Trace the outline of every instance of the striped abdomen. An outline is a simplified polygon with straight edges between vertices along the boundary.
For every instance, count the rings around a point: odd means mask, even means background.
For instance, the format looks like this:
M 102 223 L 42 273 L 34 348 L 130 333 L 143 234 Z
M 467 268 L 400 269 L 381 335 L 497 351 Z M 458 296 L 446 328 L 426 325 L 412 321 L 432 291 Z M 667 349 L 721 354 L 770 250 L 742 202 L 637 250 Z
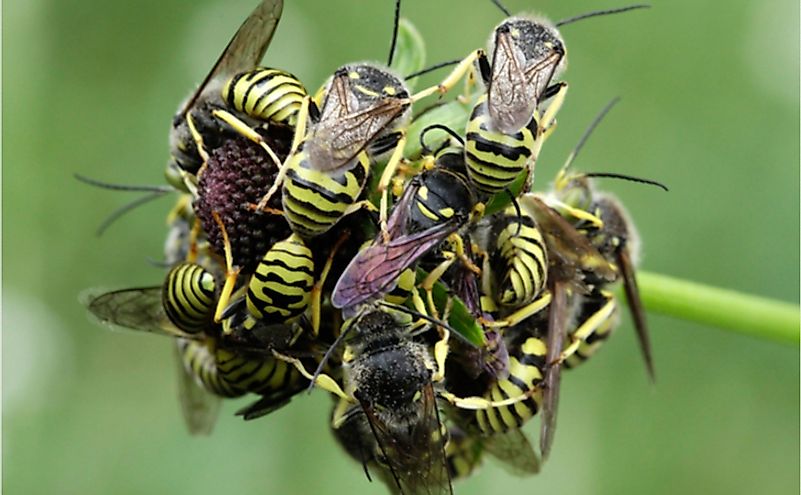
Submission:
M 416 280 L 416 274 L 414 270 L 410 268 L 406 268 L 398 277 L 397 284 L 393 290 L 387 293 L 384 297 L 384 301 L 393 304 L 404 305 L 413 292 Z
M 258 67 L 251 70 L 234 75 L 226 84 L 222 91 L 222 97 L 228 106 L 253 118 L 266 122 L 278 122 L 294 126 L 302 100 L 308 94 L 301 82 L 293 75 L 282 70 Z
M 163 287 L 162 298 L 163 307 L 170 321 L 180 329 L 189 333 L 196 333 L 207 329 L 211 322 L 216 305 L 214 276 L 199 265 L 192 263 L 182 263 L 175 266 L 168 274 Z
M 358 154 L 356 159 L 347 167 L 330 171 L 324 171 L 313 168 L 301 145 L 297 153 L 289 158 L 287 175 L 282 185 L 282 198 L 284 214 L 294 232 L 306 238 L 310 238 L 323 234 L 333 226 L 358 199 L 366 183 L 370 166 L 370 161 L 366 153 L 362 152 Z
M 588 330 L 592 331 L 579 345 L 575 352 L 563 362 L 563 366 L 568 369 L 576 367 L 592 357 L 606 341 L 619 323 L 619 308 L 614 298 L 606 298 L 592 294 L 585 298 L 579 307 L 579 315 L 576 319 L 578 323 L 578 327 L 569 333 L 571 335 Z M 582 327 L 590 326 L 586 329 Z
M 301 315 L 307 309 L 314 280 L 314 263 L 311 251 L 299 236 L 293 234 L 285 240 L 277 242 L 269 249 L 260 262 L 250 280 L 246 298 L 247 306 L 250 316 L 269 323 L 285 323 Z
M 477 189 L 492 194 L 503 190 L 523 171 L 527 169 L 529 161 L 534 162 L 537 145 L 538 128 L 537 119 L 532 118 L 529 124 L 512 135 L 494 131 L 491 127 L 486 94 L 478 101 L 467 124 L 465 140 L 465 160 L 469 177 Z
M 485 399 L 493 401 L 500 401 L 526 395 L 525 399 L 507 406 L 499 406 L 476 410 L 475 414 L 478 426 L 483 433 L 504 432 L 512 428 L 518 428 L 537 413 L 542 395 L 540 384 L 544 375 L 543 369 L 545 364 L 546 347 L 544 341 L 530 336 L 522 344 L 517 352 L 509 358 L 509 376 L 505 379 L 497 381 L 485 395 Z
M 467 478 L 480 464 L 483 450 L 480 442 L 473 436 L 467 435 L 456 427 L 452 427 L 449 431 L 449 437 L 445 447 L 445 457 L 449 473 L 452 480 Z
M 499 262 L 499 272 L 503 273 L 498 289 L 498 303 L 507 306 L 520 307 L 534 300 L 545 288 L 547 277 L 548 260 L 545 243 L 543 236 L 533 219 L 528 216 L 517 216 L 514 207 L 510 207 L 503 214 L 504 226 L 496 236 L 496 256 Z
M 187 372 L 193 376 L 206 389 L 210 392 L 223 397 L 237 397 L 245 394 L 246 390 L 229 383 L 219 372 L 215 356 L 205 343 L 197 341 L 178 338 L 177 343 L 182 363 Z
M 267 395 L 272 392 L 285 390 L 296 387 L 305 379 L 301 376 L 294 366 L 284 361 L 271 357 L 257 358 L 247 357 L 223 348 L 217 348 L 215 355 L 217 372 L 224 382 L 234 389 L 258 394 Z

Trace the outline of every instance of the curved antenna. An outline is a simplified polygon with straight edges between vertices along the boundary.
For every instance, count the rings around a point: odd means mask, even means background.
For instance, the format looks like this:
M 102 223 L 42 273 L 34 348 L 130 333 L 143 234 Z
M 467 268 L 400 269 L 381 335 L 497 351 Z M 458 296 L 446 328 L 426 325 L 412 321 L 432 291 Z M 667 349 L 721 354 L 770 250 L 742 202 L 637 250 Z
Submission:
M 401 0 L 395 0 L 395 9 L 393 31 L 392 40 L 388 59 L 387 66 L 390 67 L 392 63 L 396 46 L 399 27 L 400 9 L 400 4 Z
M 420 134 L 420 141 L 421 147 L 425 153 L 430 153 L 430 148 L 426 145 L 424 140 L 425 136 L 430 130 L 439 129 L 444 131 L 459 142 L 464 147 L 464 139 L 460 136 L 452 129 L 442 124 L 431 124 L 423 129 Z
M 124 215 L 140 206 L 171 192 L 176 190 L 170 186 L 155 186 L 145 185 L 139 186 L 111 183 L 101 181 L 83 176 L 79 174 L 74 174 L 75 179 L 86 184 L 96 187 L 109 190 L 129 192 L 146 192 L 150 194 L 136 199 L 112 211 L 100 224 L 96 230 L 95 234 L 99 237 L 118 219 Z
M 493 4 L 497 6 L 507 17 L 510 17 L 511 15 L 510 11 L 501 4 L 500 0 L 491 0 Z
M 565 163 L 559 173 L 560 177 L 564 176 L 570 167 L 584 145 L 594 130 L 612 108 L 616 104 L 620 101 L 620 97 L 615 97 L 603 108 L 586 129 L 576 145 L 568 156 Z
M 116 209 L 103 220 L 96 230 L 96 236 L 100 237 L 115 221 L 130 211 L 134 210 L 140 206 L 160 197 L 161 197 L 166 193 L 158 191 L 136 199 Z
M 593 173 L 586 173 L 582 176 L 589 178 L 611 178 L 624 180 L 648 185 L 652 185 L 660 188 L 667 192 L 669 190 L 667 186 L 657 181 L 623 174 L 600 172 L 595 172 Z
M 558 27 L 576 22 L 577 21 L 593 17 L 616 14 L 638 9 L 650 8 L 651 4 L 637 4 L 613 9 L 593 11 L 589 12 L 565 19 L 559 21 L 554 24 Z
M 173 187 L 169 186 L 142 185 L 140 186 L 112 183 L 105 182 L 83 176 L 77 173 L 73 174 L 74 178 L 86 184 L 105 189 L 122 191 L 143 192 L 149 192 L 154 193 L 158 192 L 165 193 L 171 192 L 175 190 Z
M 460 63 L 463 59 L 456 59 L 454 60 L 438 63 L 406 76 L 404 79 L 408 80 L 428 73 L 438 69 L 451 66 Z

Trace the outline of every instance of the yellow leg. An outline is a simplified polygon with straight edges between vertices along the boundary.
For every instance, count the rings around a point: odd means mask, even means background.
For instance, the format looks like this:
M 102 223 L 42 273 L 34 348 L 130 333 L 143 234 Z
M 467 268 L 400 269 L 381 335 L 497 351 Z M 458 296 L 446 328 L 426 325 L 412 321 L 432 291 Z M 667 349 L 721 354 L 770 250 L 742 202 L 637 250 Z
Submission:
M 252 141 L 262 147 L 274 163 L 278 169 L 281 167 L 281 161 L 266 142 L 263 140 L 262 136 L 246 123 L 234 115 L 224 110 L 213 110 L 213 115 L 224 122 L 236 131 L 240 135 Z
M 297 359 L 293 357 L 285 355 L 274 350 L 272 350 L 273 355 L 278 359 L 293 365 L 303 376 L 309 380 L 314 380 L 314 385 L 352 403 L 356 401 L 348 396 L 336 382 L 333 378 L 325 374 L 318 375 L 315 380 L 313 375 L 307 371 L 301 362 Z
M 307 95 L 302 101 L 297 118 L 297 122 L 291 147 L 286 159 L 283 164 L 279 164 L 279 170 L 274 182 L 266 194 L 264 195 L 256 206 L 256 210 L 266 211 L 275 214 L 275 210 L 267 208 L 268 202 L 282 184 L 288 170 L 288 165 L 290 158 L 296 153 L 298 148 L 305 137 L 309 113 L 310 97 Z
M 556 115 L 562 106 L 564 102 L 568 88 L 568 83 L 562 82 L 560 88 L 553 97 L 548 107 L 540 120 L 540 129 L 546 130 L 553 125 Z
M 578 349 L 580 345 L 614 314 L 617 304 L 614 297 L 611 293 L 603 292 L 604 296 L 607 298 L 607 302 L 597 311 L 588 318 L 573 332 L 569 336 L 571 343 L 564 348 L 558 359 L 558 362 L 563 362 L 575 353 Z
M 404 131 L 400 137 L 393 152 L 384 169 L 378 184 L 378 190 L 381 194 L 379 214 L 381 228 L 385 242 L 389 242 L 389 235 L 387 231 L 388 205 L 388 188 L 393 177 L 398 167 L 401 163 L 403 158 L 403 152 L 406 142 L 406 135 Z
M 186 117 L 186 121 L 192 137 L 204 165 L 208 160 L 209 155 L 205 149 L 204 142 L 202 136 L 198 130 L 191 112 L 187 112 Z
M 335 254 L 341 246 L 345 240 L 350 236 L 348 232 L 341 234 L 328 256 L 319 278 L 315 283 L 312 289 L 310 299 L 311 323 L 313 335 L 317 337 L 319 333 L 321 313 L 321 303 L 323 287 L 331 268 Z
M 483 326 L 493 328 L 513 326 L 521 322 L 546 308 L 550 304 L 552 297 L 550 291 L 544 291 L 537 299 L 508 315 L 504 319 L 495 321 L 482 321 Z
M 448 240 L 452 245 L 457 256 L 467 269 L 480 276 L 483 271 L 473 263 L 469 256 L 467 256 L 462 237 L 457 232 L 449 236 Z
M 239 269 L 233 269 L 233 261 L 230 243 L 225 226 L 217 212 L 212 212 L 213 217 L 219 228 L 223 237 L 226 267 L 225 274 L 225 281 L 217 305 L 214 317 L 214 322 L 219 323 L 222 319 L 222 315 L 227 307 L 239 273 Z
M 446 259 L 429 272 L 429 273 L 421 283 L 420 288 L 424 290 L 426 294 L 426 299 L 429 309 L 428 314 L 434 318 L 438 318 L 438 312 L 436 309 L 433 298 L 433 289 L 434 285 L 442 276 L 458 257 L 454 253 L 446 252 L 441 253 L 446 257 Z
M 444 375 L 445 371 L 445 364 L 449 350 L 448 340 L 449 342 L 450 333 L 447 329 L 440 327 L 442 338 L 434 345 L 434 355 L 437 368 L 431 379 L 435 383 L 443 381 L 445 377 Z
M 331 425 L 333 429 L 339 429 L 344 422 L 347 417 L 346 412 L 353 406 L 352 402 L 344 399 L 340 399 L 337 405 L 334 410 L 332 417 L 332 421 Z
M 547 202 L 549 206 L 557 210 L 563 211 L 573 217 L 582 220 L 590 222 L 598 229 L 602 229 L 604 225 L 603 221 L 598 217 L 587 211 L 579 208 L 575 208 L 565 203 L 555 199 L 549 198 Z
M 440 83 L 420 91 L 411 97 L 412 103 L 434 94 L 443 95 L 455 86 L 472 68 L 473 63 L 480 57 L 485 57 L 484 50 L 479 49 L 472 52 L 460 62 L 446 78 Z
M 537 386 L 520 395 L 499 401 L 494 401 L 481 397 L 474 396 L 468 397 L 460 397 L 448 392 L 439 392 L 439 395 L 458 408 L 471 410 L 488 409 L 512 405 L 526 400 L 540 390 Z

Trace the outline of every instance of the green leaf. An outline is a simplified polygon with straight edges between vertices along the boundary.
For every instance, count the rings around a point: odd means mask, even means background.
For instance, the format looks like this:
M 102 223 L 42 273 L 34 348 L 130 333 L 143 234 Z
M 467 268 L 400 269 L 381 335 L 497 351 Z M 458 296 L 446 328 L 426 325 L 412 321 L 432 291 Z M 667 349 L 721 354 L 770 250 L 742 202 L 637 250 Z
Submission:
M 435 305 L 440 309 L 444 309 L 450 300 L 451 307 L 448 319 L 448 324 L 462 336 L 477 347 L 482 347 L 486 345 L 486 342 L 483 329 L 476 320 L 460 298 L 454 295 L 450 294 L 443 284 L 436 282 L 433 288 L 433 297 Z
M 399 28 L 396 49 L 391 67 L 395 71 L 402 77 L 418 72 L 424 68 L 426 56 L 425 43 L 419 32 L 409 20 L 402 18 L 399 23 Z M 412 89 L 417 79 L 413 79 L 406 82 L 410 89 Z

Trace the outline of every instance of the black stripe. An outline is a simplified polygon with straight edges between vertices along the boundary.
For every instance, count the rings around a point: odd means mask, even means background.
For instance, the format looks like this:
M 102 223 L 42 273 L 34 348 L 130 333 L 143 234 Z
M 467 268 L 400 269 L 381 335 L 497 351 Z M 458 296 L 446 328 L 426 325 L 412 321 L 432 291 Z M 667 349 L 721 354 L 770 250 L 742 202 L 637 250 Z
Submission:
M 542 373 L 545 367 L 545 363 L 546 359 L 544 355 L 540 356 L 533 354 L 524 353 L 518 357 L 518 361 L 525 366 L 531 366 L 535 367 Z
M 265 267 L 269 269 L 269 267 L 274 266 L 285 268 L 287 270 L 293 272 L 299 272 L 304 273 L 309 275 L 313 275 L 313 271 L 308 269 L 308 267 L 304 265 L 293 266 L 288 264 L 283 260 L 279 259 L 274 259 L 266 261 L 262 261 L 254 274 L 255 275 L 263 276 L 259 272 L 259 268 Z M 300 259 L 305 259 L 310 260 L 304 257 Z
M 294 183 L 297 187 L 306 191 L 316 192 L 329 202 L 342 204 L 343 203 L 351 204 L 354 200 L 353 197 L 345 193 L 335 193 L 322 188 L 318 184 L 308 182 L 304 179 L 300 178 L 294 170 L 289 169 L 286 177 Z M 315 209 L 322 212 L 316 205 L 311 204 L 311 209 Z M 307 204 L 306 203 L 295 198 L 294 199 L 299 203 Z
M 479 133 L 471 132 L 466 135 L 466 141 L 475 143 L 475 146 L 478 151 L 499 155 L 511 161 L 516 161 L 523 157 L 528 158 L 531 154 L 531 150 L 523 145 L 513 147 L 499 142 L 493 141 Z

